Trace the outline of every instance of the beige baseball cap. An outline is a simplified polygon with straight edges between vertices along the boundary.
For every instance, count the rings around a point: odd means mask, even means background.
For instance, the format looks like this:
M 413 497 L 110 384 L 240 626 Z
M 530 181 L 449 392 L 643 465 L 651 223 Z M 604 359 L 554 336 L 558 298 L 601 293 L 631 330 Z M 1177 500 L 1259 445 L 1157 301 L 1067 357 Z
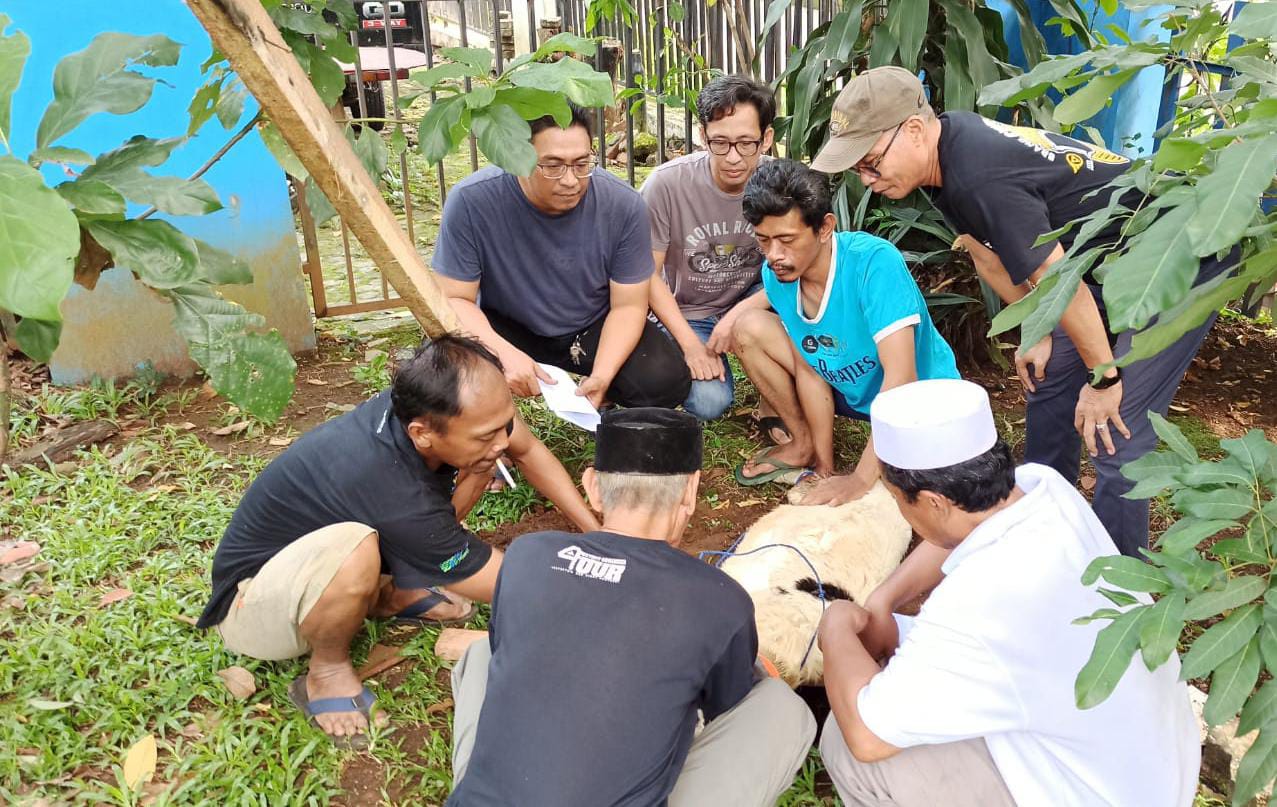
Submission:
M 829 139 L 811 164 L 812 169 L 833 175 L 850 169 L 863 159 L 880 135 L 915 115 L 927 104 L 925 91 L 919 79 L 906 69 L 896 66 L 885 66 L 869 70 L 856 76 L 844 87 L 835 101 L 830 116 Z

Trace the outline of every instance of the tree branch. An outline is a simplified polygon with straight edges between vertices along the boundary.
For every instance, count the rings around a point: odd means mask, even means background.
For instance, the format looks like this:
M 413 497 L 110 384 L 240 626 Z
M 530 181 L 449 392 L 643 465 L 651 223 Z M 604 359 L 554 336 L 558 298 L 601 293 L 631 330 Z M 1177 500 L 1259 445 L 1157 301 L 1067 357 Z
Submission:
M 191 181 L 199 178 L 205 173 L 229 151 L 232 147 L 246 136 L 264 117 L 263 113 L 261 110 L 239 130 L 195 172 L 186 180 Z M 137 220 L 143 220 L 158 212 L 156 207 L 151 207 L 137 216 Z

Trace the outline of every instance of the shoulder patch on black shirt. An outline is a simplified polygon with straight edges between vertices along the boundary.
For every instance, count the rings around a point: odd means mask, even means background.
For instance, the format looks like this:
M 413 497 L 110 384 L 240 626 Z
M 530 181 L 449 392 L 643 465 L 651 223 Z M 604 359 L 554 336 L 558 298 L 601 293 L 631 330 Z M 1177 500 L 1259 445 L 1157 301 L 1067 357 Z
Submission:
M 1060 155 L 1075 175 L 1083 169 L 1094 170 L 1096 162 L 1111 165 L 1124 165 L 1130 163 L 1127 158 L 1103 148 L 1069 138 L 1055 138 L 1050 133 L 1034 128 L 1009 125 L 982 117 L 978 119 L 989 128 L 1032 149 L 1047 160 L 1052 162 Z

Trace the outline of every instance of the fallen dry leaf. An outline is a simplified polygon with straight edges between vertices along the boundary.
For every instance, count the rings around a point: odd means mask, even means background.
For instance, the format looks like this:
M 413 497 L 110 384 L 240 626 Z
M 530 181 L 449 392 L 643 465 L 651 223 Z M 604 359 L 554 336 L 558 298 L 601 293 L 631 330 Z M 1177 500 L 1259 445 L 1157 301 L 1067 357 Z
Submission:
M 206 401 L 216 397 L 218 393 L 209 382 L 205 382 L 200 389 L 197 398 L 202 401 Z
M 431 715 L 445 712 L 453 708 L 454 702 L 451 698 L 447 698 L 431 705 L 426 708 L 425 712 L 427 715 Z
M 38 543 L 26 541 L 18 541 L 6 547 L 0 543 L 0 566 L 19 562 L 34 556 L 42 549 Z
M 184 430 L 189 431 L 196 429 L 198 427 L 195 423 L 187 421 L 180 424 L 179 428 Z
M 98 603 L 98 607 L 104 607 L 111 604 L 128 598 L 133 596 L 133 591 L 123 588 L 116 588 L 102 595 Z
M 268 442 L 270 446 L 282 447 L 290 445 L 292 441 L 292 438 L 280 437 L 271 437 Z
M 222 679 L 229 692 L 238 700 L 244 700 L 256 692 L 255 680 L 251 672 L 240 666 L 233 666 L 216 672 L 218 676 Z
M 330 401 L 325 403 L 324 408 L 327 409 L 344 413 L 352 411 L 355 409 L 355 404 L 339 404 Z
M 1096 477 L 1087 475 L 1080 478 L 1080 484 L 1083 489 L 1088 492 L 1094 489 L 1096 482 Z
M 405 660 L 400 654 L 400 648 L 381 644 L 377 644 L 370 650 L 367 660 L 357 671 L 360 681 L 365 680 L 395 666 Z
M 251 425 L 251 421 L 243 420 L 227 426 L 212 430 L 210 434 L 217 436 L 226 436 L 239 433 L 245 430 Z
M 250 706 L 255 710 L 261 713 L 267 713 L 271 711 L 271 706 L 267 703 L 257 703 Z
M 315 386 L 326 386 L 330 383 L 328 381 L 318 378 L 307 378 L 306 381 L 307 384 Z
M 173 616 L 176 620 L 192 626 L 197 626 L 197 620 L 189 616 L 180 614 Z
M 764 501 L 756 498 L 748 498 L 735 503 L 740 507 L 749 507 L 764 504 Z
M 125 784 L 132 790 L 155 773 L 157 761 L 157 748 L 154 736 L 148 734 L 132 746 L 128 751 L 123 763 L 123 773 Z

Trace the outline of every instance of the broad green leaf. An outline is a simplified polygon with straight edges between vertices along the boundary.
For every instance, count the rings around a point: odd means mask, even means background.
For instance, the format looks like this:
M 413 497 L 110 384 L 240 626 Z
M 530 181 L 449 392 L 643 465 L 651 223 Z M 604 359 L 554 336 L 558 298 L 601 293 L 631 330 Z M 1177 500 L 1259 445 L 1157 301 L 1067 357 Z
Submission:
M 1060 282 L 1051 287 L 1042 297 L 1040 304 L 1026 316 L 1021 326 L 1021 349 L 1031 346 L 1050 334 L 1073 299 L 1083 276 L 1100 250 L 1091 249 L 1078 260 L 1070 262 L 1070 267 L 1062 272 Z
M 247 98 L 247 90 L 236 81 L 231 87 L 224 88 L 217 100 L 214 110 L 219 122 L 224 129 L 231 129 L 237 124 L 242 116 Z
M 1167 661 L 1176 648 L 1179 636 L 1183 628 L 1185 600 L 1184 595 L 1178 592 L 1171 592 L 1162 597 L 1148 611 L 1141 623 L 1139 638 L 1142 659 L 1147 669 L 1151 672 Z
M 111 186 L 127 199 L 139 204 L 150 205 L 173 215 L 203 215 L 221 209 L 221 203 L 212 187 L 202 179 L 191 180 L 168 176 L 157 177 L 146 172 L 142 168 L 158 166 L 166 161 L 174 149 L 186 141 L 183 137 L 158 140 L 137 136 L 117 148 L 99 156 L 95 164 L 87 167 L 79 177 L 79 181 L 97 180 Z
M 80 250 L 79 225 L 67 202 L 46 185 L 40 172 L 14 157 L 4 156 L 0 158 L 0 308 L 21 316 L 60 323 L 59 305 L 69 289 L 73 279 L 75 260 Z
M 1241 438 L 1222 439 L 1219 446 L 1251 476 L 1251 482 L 1253 486 L 1255 478 L 1263 478 L 1271 480 L 1272 469 L 1277 466 L 1277 446 L 1266 439 L 1264 432 L 1258 429 L 1251 429 Z
M 464 99 L 459 96 L 437 99 L 426 112 L 419 126 L 419 150 L 431 165 L 436 164 L 453 151 L 458 142 L 452 139 L 451 132 L 460 120 L 464 108 Z
M 190 284 L 199 277 L 199 255 L 194 241 L 167 222 L 153 219 L 116 221 L 98 220 L 84 222 L 85 227 L 97 242 L 112 255 L 115 264 L 134 273 L 147 285 L 155 289 L 167 290 Z
M 128 114 L 140 108 L 149 100 L 155 80 L 129 68 L 133 65 L 171 66 L 177 63 L 181 46 L 164 35 L 138 36 L 113 32 L 96 35 L 87 48 L 64 57 L 55 68 L 53 80 L 54 99 L 46 109 L 38 127 L 36 139 L 37 148 L 48 146 L 96 113 Z
M 1097 589 L 1099 593 L 1111 602 L 1120 607 L 1125 607 L 1138 604 L 1141 602 L 1132 595 L 1124 591 L 1109 589 L 1101 587 Z
M 390 137 L 390 150 L 393 155 L 397 157 L 404 153 L 408 146 L 407 139 L 401 124 L 396 126 Z
M 1101 608 L 1089 615 L 1077 618 L 1072 620 L 1071 624 L 1076 625 L 1085 625 L 1098 620 L 1112 620 L 1121 616 L 1123 612 L 1112 608 Z
M 853 0 L 832 19 L 820 58 L 828 60 L 850 61 L 855 44 L 861 33 L 863 0 Z M 898 6 L 892 8 L 888 14 L 896 15 Z
M 1251 641 L 1246 646 L 1220 665 L 1211 676 L 1211 687 L 1209 697 L 1204 707 L 1203 718 L 1208 725 L 1219 725 L 1233 718 L 1241 709 L 1253 691 L 1261 668 L 1261 660 L 1257 641 Z
M 303 181 L 310 175 L 286 142 L 276 126 L 272 123 L 267 123 L 259 128 L 259 133 L 264 144 L 280 166 L 288 175 Z
M 1205 258 L 1236 243 L 1259 211 L 1260 196 L 1272 183 L 1274 170 L 1277 166 L 1277 134 L 1266 138 L 1244 141 L 1222 150 L 1214 170 L 1203 177 L 1197 185 L 1197 214 L 1187 221 L 1187 233 L 1195 256 Z
M 767 8 L 767 11 L 759 37 L 760 42 L 765 40 L 768 34 L 785 13 L 794 0 L 771 0 Z M 759 52 L 763 50 L 760 47 Z
M 1091 655 L 1079 673 L 1075 682 L 1075 699 L 1079 709 L 1089 709 L 1103 702 L 1113 691 L 1129 666 L 1132 656 L 1138 646 L 1141 626 L 1148 609 L 1132 609 L 1123 614 L 1099 632 Z
M 1194 463 L 1200 460 L 1196 450 L 1183 434 L 1181 429 L 1156 412 L 1149 412 L 1150 423 L 1158 437 L 1174 452 L 1188 462 Z
M 1159 313 L 1157 322 L 1132 337 L 1130 350 L 1118 358 L 1117 365 L 1124 366 L 1157 354 L 1171 345 L 1185 333 L 1199 325 L 1230 302 L 1244 294 L 1251 282 L 1244 276 L 1231 276 L 1225 273 L 1193 289 L 1193 293 L 1170 309 Z
M 1256 738 L 1253 744 L 1243 757 L 1239 765 L 1233 796 L 1232 804 L 1238 807 L 1247 803 L 1257 794 L 1277 777 L 1277 727 L 1270 723 L 1265 725 Z M 1272 3 L 1254 3 L 1247 6 L 1272 5 Z
M 1248 603 L 1263 596 L 1268 586 L 1266 578 L 1255 576 L 1240 576 L 1232 578 L 1222 590 L 1205 592 L 1190 600 L 1184 610 L 1184 620 L 1202 620 Z
M 100 216 L 117 219 L 123 219 L 126 209 L 126 201 L 120 193 L 103 181 L 80 179 L 60 184 L 54 188 L 66 201 L 75 207 L 77 214 L 84 216 Z
M 889 26 L 883 25 L 877 25 L 872 28 L 870 47 L 869 62 L 870 68 L 889 65 L 894 62 L 899 46 Z M 965 58 L 961 61 L 965 64 Z M 808 64 L 808 68 L 814 65 Z
M 1150 561 L 1163 568 L 1168 579 L 1176 589 L 1181 589 L 1190 594 L 1198 593 L 1210 588 L 1220 588 L 1226 581 L 1226 575 L 1222 566 L 1195 553 L 1187 553 L 1182 556 L 1171 555 L 1162 553 L 1147 553 Z
M 1187 517 L 1179 520 L 1163 533 L 1157 542 L 1157 549 L 1162 552 L 1177 555 L 1194 549 L 1202 541 L 1223 531 L 1237 526 L 1237 521 L 1221 520 L 1200 520 Z
M 1248 39 L 1260 39 L 1277 40 L 1277 3 L 1267 2 L 1250 2 L 1243 7 L 1229 25 L 1229 31 L 1232 35 Z
M 957 0 L 940 0 L 947 20 L 959 32 L 966 55 L 966 72 L 973 82 L 972 97 L 976 94 L 977 89 L 993 83 L 1003 77 L 999 69 L 998 62 L 988 50 L 984 26 L 971 8 L 964 2 Z
M 810 134 L 809 127 L 811 112 L 815 99 L 822 89 L 821 75 L 825 66 L 817 59 L 799 71 L 795 79 L 796 89 L 794 112 L 788 134 L 788 148 L 796 160 L 808 155 L 806 151 Z
M 1159 494 L 1176 483 L 1178 474 L 1185 466 L 1183 459 L 1173 453 L 1164 451 L 1155 451 L 1145 455 L 1122 466 L 1121 470 L 1124 476 L 1137 483 L 1131 490 L 1122 495 L 1124 499 L 1145 499 Z
M 481 85 L 473 88 L 465 97 L 465 102 L 468 107 L 472 109 L 476 109 L 488 106 L 493 102 L 496 96 L 496 91 L 493 87 L 486 85 Z
M 1262 609 L 1263 617 L 1263 624 L 1259 631 L 1260 649 L 1265 665 L 1271 674 L 1277 674 L 1277 616 L 1272 611 L 1271 607 L 1267 605 Z
M 1076 124 L 1092 117 L 1105 107 L 1116 91 L 1131 79 L 1138 71 L 1133 68 L 1114 73 L 1095 76 L 1085 85 L 1068 96 L 1056 105 L 1053 115 L 1056 121 L 1065 126 Z
M 1211 485 L 1224 485 L 1252 487 L 1256 484 L 1255 476 L 1242 466 L 1235 458 L 1227 457 L 1223 460 L 1200 462 L 1187 466 L 1179 477 L 1180 484 L 1189 487 L 1203 487 Z
M 310 36 L 327 37 L 334 27 L 322 18 L 321 14 L 298 7 L 286 5 L 279 5 L 269 10 L 269 14 L 277 27 L 291 30 L 303 35 Z
M 17 31 L 12 34 L 4 34 L 10 23 L 10 18 L 0 12 L 0 139 L 9 140 L 11 113 L 11 98 L 20 83 L 25 62 L 30 52 L 30 41 L 24 32 Z
M 979 101 L 981 105 L 1013 105 L 1027 99 L 1041 94 L 1057 82 L 1063 79 L 1071 73 L 1088 65 L 1094 55 L 1089 52 L 1080 54 L 1054 57 L 1040 61 L 1030 72 L 990 84 L 981 90 Z
M 1270 679 L 1255 693 L 1251 696 L 1242 710 L 1237 731 L 1237 736 L 1242 736 L 1277 719 L 1277 679 Z
M 1225 661 L 1246 646 L 1259 630 L 1263 621 L 1259 605 L 1247 605 L 1235 610 L 1226 618 L 1210 628 L 1197 638 L 1183 659 L 1180 676 L 1181 680 L 1203 677 L 1219 667 Z
M 192 239 L 197 247 L 201 276 L 213 285 L 240 284 L 249 284 L 253 282 L 253 273 L 248 263 L 232 253 L 220 249 L 198 239 Z
M 1199 165 L 1203 156 L 1207 150 L 1204 144 L 1178 138 L 1172 138 L 1163 141 L 1154 155 L 1153 166 L 1155 171 L 1178 171 L 1185 172 L 1190 171 Z
M 229 76 L 223 69 L 218 68 L 213 77 L 201 86 L 197 90 L 188 106 L 188 117 L 187 136 L 194 135 L 214 114 L 219 101 L 223 86 Z
M 49 362 L 60 340 L 62 328 L 62 321 L 48 322 L 28 317 L 23 319 L 18 323 L 14 336 L 20 350 L 29 357 L 38 362 Z
M 549 115 L 553 116 L 557 124 L 562 128 L 567 128 L 571 123 L 571 111 L 564 97 L 558 94 L 533 88 L 511 87 L 498 90 L 493 102 L 510 106 L 523 118 L 530 121 Z
M 570 32 L 561 32 L 548 39 L 538 47 L 535 53 L 529 55 L 521 62 L 516 60 L 507 67 L 507 73 L 528 61 L 541 61 L 552 54 L 565 52 L 593 56 L 597 53 L 598 37 L 582 37 Z
M 1187 229 L 1191 224 L 1195 211 L 1192 205 L 1181 205 L 1166 213 L 1136 239 L 1125 253 L 1106 263 L 1108 272 L 1103 281 L 1103 298 L 1108 312 L 1111 328 L 1116 332 L 1144 327 L 1152 318 L 1186 298 L 1198 271 L 1199 262 L 1193 253 Z
M 535 168 L 538 154 L 531 144 L 531 130 L 529 124 L 508 105 L 496 105 L 473 111 L 472 125 L 479 147 L 494 164 L 517 176 L 529 176 Z
M 354 152 L 375 184 L 380 184 L 382 176 L 386 171 L 389 157 L 387 148 L 379 133 L 367 126 L 363 126 L 352 144 Z M 347 129 L 347 139 L 351 140 L 352 132 Z
M 318 226 L 323 224 L 337 215 L 336 209 L 329 201 L 312 176 L 306 180 L 305 185 L 304 196 L 314 222 Z
M 53 146 L 34 150 L 28 157 L 28 162 L 49 162 L 67 165 L 91 165 L 95 162 L 95 158 L 87 152 L 80 149 Z
M 1101 578 L 1116 586 L 1129 591 L 1156 593 L 1167 591 L 1171 586 L 1162 570 L 1136 558 L 1117 555 L 1097 558 L 1091 562 L 1083 574 L 1082 583 L 1088 587 Z
M 564 94 L 570 100 L 583 107 L 610 107 L 615 99 L 611 77 L 575 59 L 568 58 L 552 63 L 536 63 L 530 64 L 511 75 L 511 81 L 516 86 L 533 88 Z
M 965 110 L 974 109 L 977 101 L 977 88 L 966 69 L 967 53 L 961 37 L 953 26 L 948 26 L 944 47 L 945 65 L 943 79 L 943 98 L 945 106 L 950 109 Z
M 1246 563 L 1264 563 L 1268 561 L 1267 555 L 1261 552 L 1256 552 L 1249 541 L 1245 538 L 1222 539 L 1212 544 L 1209 551 L 1217 557 L 1231 564 Z
M 1007 332 L 1014 328 L 1019 327 L 1030 314 L 1037 309 L 1045 295 L 1049 293 L 1062 279 L 1062 275 L 1056 273 L 1045 276 L 1033 292 L 1005 307 L 995 316 L 989 331 L 990 336 Z
M 448 63 L 429 68 L 410 71 L 410 78 L 422 87 L 439 89 L 442 82 L 457 81 L 466 78 L 475 78 L 482 74 L 466 64 Z
M 476 72 L 471 75 L 480 76 L 489 74 L 492 70 L 493 52 L 487 48 L 461 47 L 447 47 L 439 49 L 438 53 L 444 58 L 456 63 L 464 64 Z
M 888 7 L 887 22 L 892 33 L 899 44 L 900 65 L 911 72 L 916 70 L 920 51 L 930 17 L 930 0 L 897 0 Z M 860 22 L 860 14 L 858 10 L 850 26 L 852 45 L 859 34 Z M 830 47 L 827 41 L 826 54 Z
M 1264 562 L 1270 554 L 1273 544 L 1273 536 L 1277 530 L 1267 516 L 1261 512 L 1252 518 L 1247 526 L 1244 540 L 1248 553 L 1259 562 Z
M 1254 510 L 1255 502 L 1251 494 L 1232 488 L 1224 488 L 1216 490 L 1207 490 L 1185 489 L 1177 492 L 1173 498 L 1173 503 L 1179 511 L 1200 519 L 1215 519 L 1238 520 L 1250 514 Z

